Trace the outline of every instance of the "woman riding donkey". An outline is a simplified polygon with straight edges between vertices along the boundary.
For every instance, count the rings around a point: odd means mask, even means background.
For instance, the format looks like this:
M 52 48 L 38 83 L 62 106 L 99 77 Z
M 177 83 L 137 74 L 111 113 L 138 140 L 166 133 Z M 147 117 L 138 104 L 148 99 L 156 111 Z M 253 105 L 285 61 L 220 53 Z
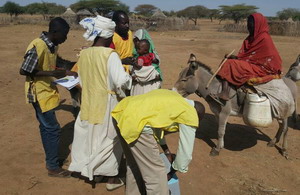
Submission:
M 282 71 L 281 65 L 282 61 L 269 33 L 269 27 L 266 19 L 262 14 L 258 13 L 254 13 L 248 17 L 247 23 L 247 27 L 249 32 L 249 36 L 245 39 L 241 48 L 237 56 L 226 56 L 228 59 L 218 73 L 218 77 L 222 79 L 222 91 L 218 95 L 212 94 L 210 96 L 218 102 L 219 102 L 219 99 L 227 101 L 230 99 L 229 96 L 230 87 L 228 86 L 228 82 L 229 83 L 235 86 L 239 87 L 247 83 L 251 84 L 256 83 L 256 84 L 265 83 L 272 80 L 272 79 L 279 78 Z

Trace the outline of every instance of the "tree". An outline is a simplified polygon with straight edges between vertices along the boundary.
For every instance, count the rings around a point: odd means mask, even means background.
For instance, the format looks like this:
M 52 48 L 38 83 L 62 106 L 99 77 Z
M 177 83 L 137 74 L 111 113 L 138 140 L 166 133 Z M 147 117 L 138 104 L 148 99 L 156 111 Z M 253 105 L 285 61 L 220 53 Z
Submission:
M 133 10 L 137 13 L 135 14 L 142 15 L 148 17 L 152 16 L 155 11 L 158 8 L 154 6 L 149 4 L 142 4 L 140 5 L 139 5 Z
M 22 7 L 20 5 L 13 2 L 8 1 L 4 4 L 3 9 L 4 13 L 6 13 L 10 15 L 11 17 L 11 21 L 12 19 L 12 17 L 13 15 L 18 16 L 20 14 L 24 13 L 24 11 Z
M 117 9 L 114 10 L 122 10 L 126 12 L 127 13 L 129 13 L 129 6 L 123 3 L 119 2 L 117 5 Z
M 220 12 L 222 12 L 218 9 L 209 9 L 208 14 L 208 16 L 211 20 L 212 23 L 214 18 L 219 18 L 220 16 Z
M 168 17 L 172 17 L 177 16 L 177 13 L 175 11 L 171 10 L 172 11 L 167 12 L 169 11 L 161 11 Z
M 258 9 L 258 7 L 250 5 L 241 4 L 237 4 L 232 6 L 223 5 L 219 6 L 221 9 L 221 16 L 220 20 L 229 19 L 231 19 L 235 21 L 235 23 L 239 23 L 241 20 L 246 18 L 253 13 L 257 12 L 254 10 Z
M 25 7 L 25 13 L 27 13 L 31 15 L 39 13 L 41 8 L 41 3 L 34 3 L 30 4 L 26 6 Z
M 290 18 L 292 18 L 294 21 L 299 20 L 300 20 L 300 11 L 299 9 L 291 8 L 286 8 L 288 9 L 284 9 L 281 11 L 277 12 L 277 14 L 276 14 L 279 19 L 282 20 L 286 20 Z
M 129 7 L 125 4 L 117 0 L 81 0 L 77 2 L 71 5 L 70 4 L 71 9 L 75 11 L 76 12 L 82 9 L 86 9 L 93 12 L 97 11 L 99 14 L 104 15 L 105 15 L 112 11 L 118 10 L 122 10 L 128 13 L 129 11 Z
M 65 12 L 66 8 L 64 6 L 56 4 L 57 3 L 49 3 L 43 2 L 41 3 L 33 3 L 26 6 L 25 7 L 25 12 L 32 15 L 35 14 L 39 14 L 43 15 L 44 19 L 46 19 L 47 15 L 59 15 Z
M 177 12 L 178 17 L 179 16 L 186 17 L 193 21 L 196 26 L 197 24 L 197 19 L 200 18 L 207 17 L 209 12 L 208 8 L 205 7 L 200 5 L 196 5 L 198 6 L 191 6 Z
M 62 14 L 66 11 L 66 7 L 65 7 L 61 5 L 59 5 L 55 3 L 46 3 L 46 5 L 48 8 L 48 14 L 53 15 L 58 15 Z

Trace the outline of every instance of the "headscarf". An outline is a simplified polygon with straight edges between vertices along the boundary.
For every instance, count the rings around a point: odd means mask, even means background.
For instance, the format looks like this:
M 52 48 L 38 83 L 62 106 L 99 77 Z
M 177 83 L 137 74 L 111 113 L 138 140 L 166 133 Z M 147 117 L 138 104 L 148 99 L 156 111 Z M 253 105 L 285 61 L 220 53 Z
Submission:
M 94 41 L 94 40 L 97 36 L 102 37 L 106 39 L 107 38 L 112 37 L 115 29 L 116 24 L 111 19 L 97 15 L 99 16 L 91 18 L 86 18 L 82 20 L 81 20 L 79 24 L 85 29 L 88 30 L 84 33 L 83 37 L 87 40 L 90 41 Z
M 142 29 L 138 29 L 134 34 L 134 38 L 138 38 L 139 40 L 146 39 L 148 40 L 150 44 L 149 53 L 154 53 L 156 60 L 157 58 L 160 62 L 160 60 L 159 56 L 156 50 L 155 51 L 155 47 L 152 39 L 147 31 L 148 30 Z M 160 69 L 159 64 L 156 64 L 152 63 L 152 66 L 154 66 L 156 70 L 157 70 L 160 75 L 161 80 L 162 78 L 162 73 Z M 133 54 L 135 56 L 137 56 L 138 55 L 136 49 L 134 49 Z
M 139 40 L 146 39 L 150 42 L 149 54 L 150 53 L 154 53 L 157 60 L 158 59 L 159 61 L 159 56 L 155 49 L 155 47 L 152 39 L 147 31 L 148 30 L 142 29 L 138 29 L 134 34 L 134 38 L 138 38 Z
M 282 61 L 269 33 L 269 27 L 266 18 L 260 13 L 254 13 L 252 15 L 254 19 L 254 35 L 252 36 L 249 35 L 244 41 L 242 47 L 239 52 L 238 59 L 244 60 L 249 62 L 249 63 L 261 66 L 264 69 L 270 74 L 280 74 L 282 70 L 281 65 Z

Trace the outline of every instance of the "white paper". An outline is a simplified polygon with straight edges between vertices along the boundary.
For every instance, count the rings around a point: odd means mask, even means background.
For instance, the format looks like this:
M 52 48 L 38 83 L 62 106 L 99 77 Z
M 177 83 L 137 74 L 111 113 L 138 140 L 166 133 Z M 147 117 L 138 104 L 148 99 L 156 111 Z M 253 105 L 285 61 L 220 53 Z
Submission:
M 68 89 L 69 90 L 76 86 L 78 83 L 79 85 L 79 77 L 76 77 L 76 78 L 73 76 L 68 76 L 61 78 L 54 81 L 54 83 L 58 84 Z

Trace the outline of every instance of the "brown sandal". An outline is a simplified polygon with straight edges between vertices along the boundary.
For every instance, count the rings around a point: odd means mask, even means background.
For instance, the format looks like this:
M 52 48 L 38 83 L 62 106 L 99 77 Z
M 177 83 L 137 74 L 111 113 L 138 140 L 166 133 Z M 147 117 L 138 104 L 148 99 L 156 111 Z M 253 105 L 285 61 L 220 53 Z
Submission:
M 48 171 L 48 176 L 52 177 L 67 178 L 71 177 L 71 172 L 67 170 L 62 168 L 57 168 L 59 169 L 49 170 Z

